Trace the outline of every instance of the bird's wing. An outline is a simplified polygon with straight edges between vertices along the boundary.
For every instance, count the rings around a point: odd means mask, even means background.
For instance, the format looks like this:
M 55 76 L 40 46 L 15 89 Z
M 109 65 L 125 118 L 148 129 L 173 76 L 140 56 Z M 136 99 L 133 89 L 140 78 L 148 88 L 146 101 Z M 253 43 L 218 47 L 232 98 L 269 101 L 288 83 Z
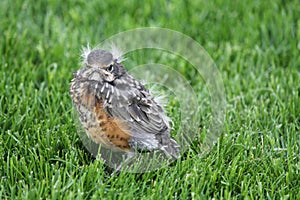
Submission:
M 115 102 L 110 110 L 111 114 L 115 117 L 121 120 L 126 122 L 129 126 L 130 129 L 132 129 L 133 133 L 139 134 L 163 134 L 169 127 L 168 121 L 162 108 L 152 99 L 150 95 L 147 91 L 134 89 L 130 92 L 124 91 L 120 91 L 121 95 L 122 95 L 120 101 L 115 101 Z M 122 98 L 124 94 L 127 97 Z
M 106 84 L 99 88 L 97 93 L 104 99 L 104 109 L 113 117 L 123 122 L 125 122 L 133 137 L 138 137 L 143 138 L 148 137 L 152 137 L 158 134 L 164 134 L 169 128 L 169 123 L 168 118 L 165 114 L 161 106 L 156 103 L 153 99 L 148 91 L 141 84 L 136 81 L 130 85 L 127 80 L 127 86 L 121 84 L 116 86 Z

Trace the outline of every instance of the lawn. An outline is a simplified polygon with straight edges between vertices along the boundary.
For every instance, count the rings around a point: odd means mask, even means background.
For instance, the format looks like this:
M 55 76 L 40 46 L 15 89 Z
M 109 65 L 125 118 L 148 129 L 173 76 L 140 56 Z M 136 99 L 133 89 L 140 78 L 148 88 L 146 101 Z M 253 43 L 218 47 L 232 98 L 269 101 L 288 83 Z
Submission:
M 53 0 L 43 1 L 24 0 L 20 1 L 0 0 L 0 27 L 0 131 L 0 199 L 300 199 L 300 5 L 298 0 L 283 1 L 279 0 L 211 1 L 155 1 L 147 2 L 132 0 L 124 2 L 116 1 Z M 171 67 L 187 79 L 197 98 L 197 108 L 191 108 L 199 111 L 198 127 L 190 127 L 196 136 L 187 151 L 176 161 L 169 166 L 156 171 L 135 174 L 121 171 L 119 175 L 111 176 L 101 159 L 95 159 L 84 146 L 79 136 L 69 91 L 69 87 L 74 71 L 80 68 L 80 60 L 81 48 L 89 43 L 93 47 L 110 37 L 120 32 L 143 27 L 161 27 L 180 32 L 192 38 L 204 48 L 215 63 L 225 89 L 224 99 L 226 103 L 222 107 L 225 117 L 224 122 L 218 133 L 220 137 L 209 152 L 203 152 L 200 134 L 209 132 L 213 119 L 209 91 L 204 78 L 201 78 L 188 62 L 177 56 L 157 50 L 146 49 L 128 53 L 125 66 L 129 71 L 136 65 L 151 63 L 159 63 Z M 180 102 L 171 99 L 172 95 L 166 95 L 170 97 L 166 110 L 174 122 L 174 133 L 180 126 Z M 181 95 L 185 96 L 185 90 L 181 90 Z

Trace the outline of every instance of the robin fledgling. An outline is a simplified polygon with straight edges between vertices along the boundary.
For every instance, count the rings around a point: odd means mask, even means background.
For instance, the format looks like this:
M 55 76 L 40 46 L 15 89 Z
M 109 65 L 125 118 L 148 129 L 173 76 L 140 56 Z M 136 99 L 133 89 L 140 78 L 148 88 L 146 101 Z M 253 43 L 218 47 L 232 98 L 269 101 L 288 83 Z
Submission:
M 70 94 L 74 105 L 79 114 L 81 122 L 87 134 L 95 143 L 103 145 L 107 148 L 133 153 L 139 151 L 162 151 L 168 158 L 178 158 L 179 154 L 179 146 L 175 140 L 170 137 L 170 121 L 163 109 L 154 99 L 146 88 L 142 84 L 127 73 L 124 67 L 121 63 L 122 57 L 104 50 L 97 49 L 91 50 L 88 48 L 82 53 L 83 61 L 83 68 L 75 72 L 70 87 Z

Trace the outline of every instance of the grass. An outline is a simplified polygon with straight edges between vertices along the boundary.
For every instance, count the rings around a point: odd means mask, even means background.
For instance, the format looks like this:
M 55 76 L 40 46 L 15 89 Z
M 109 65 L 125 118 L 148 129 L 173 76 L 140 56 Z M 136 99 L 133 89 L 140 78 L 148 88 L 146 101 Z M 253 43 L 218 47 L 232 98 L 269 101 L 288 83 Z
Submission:
M 2 0 L 0 18 L 0 92 L 0 199 L 171 199 L 299 199 L 300 178 L 300 80 L 300 7 L 298 1 L 225 1 L 154 1 L 146 3 L 132 0 L 121 3 L 117 1 L 41 1 L 26 0 L 13 2 L 6 0 Z M 105 173 L 105 168 L 102 160 L 95 160 L 84 147 L 76 131 L 75 121 L 72 117 L 72 104 L 68 93 L 72 72 L 79 68 L 79 60 L 80 48 L 88 42 L 94 46 L 112 35 L 129 29 L 150 26 L 157 26 L 176 30 L 192 37 L 204 47 L 214 60 L 222 76 L 226 92 L 226 118 L 222 132 L 222 140 L 207 154 L 200 156 L 201 147 L 196 140 L 190 149 L 176 162 L 169 167 L 143 174 L 129 174 L 122 171 L 119 176 L 110 176 Z M 199 86 L 204 82 L 194 78 L 192 71 L 188 70 L 188 64 L 181 72 L 192 84 L 201 100 L 202 91 Z M 210 113 L 201 113 L 201 131 L 207 131 Z M 127 65 L 135 63 L 146 63 L 145 58 L 137 54 L 126 61 Z M 168 65 L 180 70 L 173 59 Z M 168 108 L 174 111 L 170 114 L 176 118 L 179 112 L 172 108 Z M 151 58 L 160 60 L 158 55 Z

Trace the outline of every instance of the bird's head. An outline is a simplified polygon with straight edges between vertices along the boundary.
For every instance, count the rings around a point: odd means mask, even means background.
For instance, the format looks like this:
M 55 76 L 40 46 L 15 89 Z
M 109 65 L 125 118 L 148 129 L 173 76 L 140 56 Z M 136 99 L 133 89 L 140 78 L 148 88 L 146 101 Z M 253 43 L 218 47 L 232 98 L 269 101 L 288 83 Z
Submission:
M 86 67 L 90 69 L 86 70 L 94 73 L 90 74 L 89 78 L 93 80 L 103 81 L 108 82 L 112 82 L 116 79 L 120 77 L 125 73 L 125 69 L 121 63 L 122 59 L 120 59 L 120 57 L 115 55 L 115 56 L 111 53 L 107 51 L 99 49 L 95 49 L 93 50 L 85 49 L 82 55 L 83 59 L 83 63 Z

